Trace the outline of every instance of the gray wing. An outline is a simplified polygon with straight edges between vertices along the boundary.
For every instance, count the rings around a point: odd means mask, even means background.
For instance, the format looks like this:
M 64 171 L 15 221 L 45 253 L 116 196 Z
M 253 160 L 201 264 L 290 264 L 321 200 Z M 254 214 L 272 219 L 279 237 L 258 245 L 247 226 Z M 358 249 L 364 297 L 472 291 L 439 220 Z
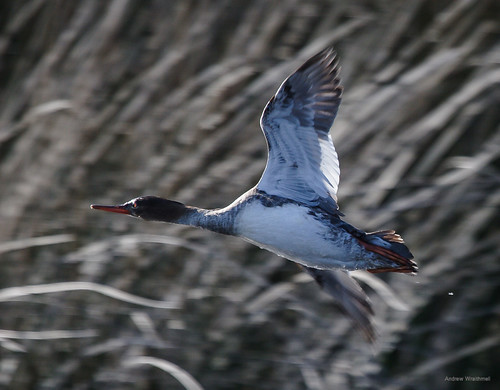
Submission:
M 269 152 L 266 168 L 257 186 L 258 189 L 267 193 L 299 201 L 314 206 L 320 206 L 334 213 L 338 210 L 336 199 L 340 173 L 338 158 L 329 132 L 337 113 L 341 101 L 342 89 L 338 75 L 340 70 L 334 50 L 329 48 L 312 57 L 283 82 L 275 95 L 268 103 L 261 117 L 261 126 L 267 141 Z
M 359 285 L 346 271 L 340 270 L 323 270 L 302 266 L 300 267 L 314 278 L 323 290 L 335 298 L 340 307 L 352 320 L 355 326 L 362 331 L 365 336 L 369 341 L 373 342 L 376 337 L 375 330 L 373 326 L 373 317 L 374 313 L 369 298 Z

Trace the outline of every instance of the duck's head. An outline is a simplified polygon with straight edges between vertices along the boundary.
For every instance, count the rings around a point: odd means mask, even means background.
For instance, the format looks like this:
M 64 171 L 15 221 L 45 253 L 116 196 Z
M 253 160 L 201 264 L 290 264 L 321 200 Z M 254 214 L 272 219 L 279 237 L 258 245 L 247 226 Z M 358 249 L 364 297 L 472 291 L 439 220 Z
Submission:
M 150 221 L 162 221 L 173 222 L 185 214 L 187 207 L 182 203 L 154 196 L 142 196 L 118 205 L 98 205 L 94 204 L 90 206 L 93 209 L 123 214 L 144 219 Z

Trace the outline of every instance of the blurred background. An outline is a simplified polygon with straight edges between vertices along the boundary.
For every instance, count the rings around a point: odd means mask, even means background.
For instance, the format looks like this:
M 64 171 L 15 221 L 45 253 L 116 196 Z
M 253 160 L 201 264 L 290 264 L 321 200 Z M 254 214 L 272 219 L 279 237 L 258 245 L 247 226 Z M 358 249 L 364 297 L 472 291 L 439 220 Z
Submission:
M 338 0 L 234 1 L 30 0 L 0 2 L 0 388 L 18 389 L 484 389 L 499 388 L 500 334 L 500 2 L 496 0 Z M 376 275 L 392 289 L 392 297 L 363 284 L 373 302 L 378 340 L 368 344 L 333 301 L 291 263 L 234 238 L 190 228 L 148 222 L 89 210 L 90 203 L 119 203 L 140 195 L 153 194 L 208 208 L 224 206 L 257 182 L 266 163 L 266 144 L 258 125 L 262 109 L 285 77 L 311 55 L 333 44 L 341 57 L 344 98 L 332 134 L 341 162 L 340 206 L 349 222 L 366 230 L 394 228 L 403 235 L 420 265 L 419 276 Z

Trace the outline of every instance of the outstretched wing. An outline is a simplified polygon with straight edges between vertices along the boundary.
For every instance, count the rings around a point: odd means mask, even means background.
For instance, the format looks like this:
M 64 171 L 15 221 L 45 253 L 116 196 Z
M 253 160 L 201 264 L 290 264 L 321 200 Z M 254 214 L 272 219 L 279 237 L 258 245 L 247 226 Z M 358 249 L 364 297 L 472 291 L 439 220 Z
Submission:
M 333 213 L 337 212 L 336 196 L 340 173 L 338 158 L 329 132 L 337 113 L 341 101 L 342 89 L 338 75 L 340 71 L 335 52 L 329 47 L 308 60 L 294 73 L 285 80 L 275 95 L 267 104 L 261 118 L 261 126 L 267 141 L 269 152 L 266 168 L 257 186 L 258 189 L 269 194 L 291 199 L 315 206 L 319 206 Z
M 303 270 L 313 277 L 323 290 L 336 299 L 341 308 L 352 320 L 355 326 L 362 331 L 368 341 L 374 342 L 376 336 L 373 324 L 373 317 L 374 313 L 369 298 L 356 281 L 344 270 L 323 270 L 301 266 Z

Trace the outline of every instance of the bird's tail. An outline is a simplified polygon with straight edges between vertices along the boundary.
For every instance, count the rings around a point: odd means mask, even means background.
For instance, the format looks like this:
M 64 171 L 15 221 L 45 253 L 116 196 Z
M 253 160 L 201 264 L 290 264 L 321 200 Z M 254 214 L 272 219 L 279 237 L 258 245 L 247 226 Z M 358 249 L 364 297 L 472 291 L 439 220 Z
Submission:
M 372 269 L 366 270 L 373 273 L 390 272 L 411 273 L 415 274 L 418 270 L 417 264 L 412 260 L 414 257 L 405 244 L 400 235 L 393 230 L 384 230 L 382 231 L 372 232 L 358 238 L 359 242 L 368 250 L 378 254 L 389 260 L 392 264 L 392 266 L 386 267 L 380 267 Z

